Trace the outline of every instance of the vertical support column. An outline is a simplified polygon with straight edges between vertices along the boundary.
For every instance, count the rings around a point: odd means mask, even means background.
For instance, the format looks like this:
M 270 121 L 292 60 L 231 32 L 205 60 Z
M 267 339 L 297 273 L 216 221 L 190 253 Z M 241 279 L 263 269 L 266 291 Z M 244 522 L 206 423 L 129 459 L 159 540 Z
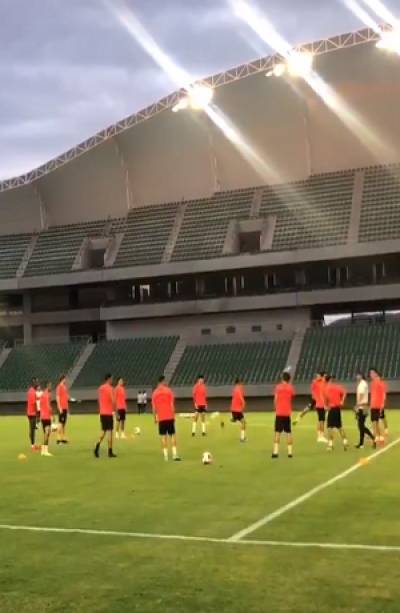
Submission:
M 23 295 L 23 330 L 24 344 L 28 345 L 32 343 L 32 325 L 31 320 L 32 306 L 32 302 L 31 295 L 27 290 Z

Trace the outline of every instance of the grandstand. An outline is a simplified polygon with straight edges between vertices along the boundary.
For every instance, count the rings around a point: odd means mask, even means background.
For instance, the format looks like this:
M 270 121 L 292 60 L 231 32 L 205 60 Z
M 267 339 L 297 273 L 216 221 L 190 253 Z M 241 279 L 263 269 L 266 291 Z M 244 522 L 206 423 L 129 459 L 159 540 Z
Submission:
M 317 72 L 364 122 L 382 146 L 374 150 L 344 114 L 339 121 L 310 87 L 299 93 L 282 80 L 264 78 L 279 59 L 271 56 L 205 80 L 214 89 L 215 105 L 237 127 L 240 139 L 222 131 L 203 113 L 170 112 L 182 95 L 182 90 L 120 122 L 32 172 L 0 183 L 0 336 L 7 344 L 0 352 L 0 399 L 19 401 L 31 374 L 55 380 L 61 371 L 70 371 L 74 388 L 86 399 L 94 399 L 98 381 L 106 369 L 125 377 L 132 395 L 138 387 L 153 385 L 160 372 L 166 371 L 181 398 L 190 397 L 190 388 L 199 371 L 204 372 L 214 395 L 227 395 L 233 378 L 242 376 L 254 397 L 271 394 L 272 384 L 283 367 L 291 365 L 301 394 L 308 392 L 308 380 L 317 368 L 334 369 L 339 379 L 351 381 L 355 370 L 374 363 L 391 382 L 390 389 L 398 393 L 398 324 L 386 315 L 400 310 L 400 167 L 398 107 L 400 102 L 400 75 L 397 62 L 376 48 L 377 32 L 365 30 L 301 47 L 314 53 Z M 347 315 L 355 319 L 362 313 L 377 313 L 382 325 L 323 326 L 327 316 Z M 355 73 L 363 87 L 353 89 L 348 86 Z M 77 335 L 93 342 L 72 343 Z
M 331 326 L 327 328 L 317 328 L 308 330 L 305 337 L 296 371 L 296 380 L 301 381 L 310 381 L 317 371 L 322 369 L 335 374 L 337 378 L 343 381 L 354 381 L 357 372 L 368 374 L 369 368 L 375 367 L 387 378 L 391 380 L 397 379 L 400 374 L 400 362 L 398 358 L 400 350 L 400 323 L 387 323 L 372 325 L 358 324 L 350 326 Z
M 82 342 L 75 342 L 71 343 L 51 343 L 34 345 L 18 346 L 12 349 L 8 355 L 0 370 L 0 391 L 17 391 L 27 389 L 33 376 L 37 376 L 43 385 L 47 380 L 55 384 L 62 373 L 68 374 L 71 370 L 79 356 L 84 346 Z
M 209 386 L 232 385 L 237 377 L 249 384 L 259 384 L 275 382 L 286 365 L 291 341 L 272 341 L 268 342 L 240 343 L 195 345 L 187 346 L 172 380 L 172 384 L 177 386 L 192 385 L 199 373 L 203 373 Z
M 112 372 L 115 377 L 123 377 L 127 385 L 131 387 L 140 386 L 154 386 L 159 376 L 164 370 L 177 342 L 177 337 L 155 337 L 148 338 L 124 339 L 98 343 L 91 354 L 75 382 L 75 388 L 97 388 L 105 373 Z

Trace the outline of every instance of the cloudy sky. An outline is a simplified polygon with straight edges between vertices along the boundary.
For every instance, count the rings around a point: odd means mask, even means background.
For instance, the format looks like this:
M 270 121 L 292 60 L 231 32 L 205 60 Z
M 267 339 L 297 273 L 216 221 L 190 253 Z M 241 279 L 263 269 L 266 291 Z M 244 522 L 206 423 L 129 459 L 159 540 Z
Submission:
M 0 0 L 0 178 L 8 178 L 32 169 L 116 121 L 148 105 L 176 88 L 176 84 L 163 72 L 119 22 L 111 10 L 122 0 Z M 194 78 L 211 74 L 271 52 L 234 14 L 228 0 L 124 0 L 136 17 L 165 51 Z M 364 27 L 344 5 L 344 0 L 257 0 L 257 5 L 292 44 L 309 41 Z M 394 11 L 400 0 L 385 0 L 385 4 Z

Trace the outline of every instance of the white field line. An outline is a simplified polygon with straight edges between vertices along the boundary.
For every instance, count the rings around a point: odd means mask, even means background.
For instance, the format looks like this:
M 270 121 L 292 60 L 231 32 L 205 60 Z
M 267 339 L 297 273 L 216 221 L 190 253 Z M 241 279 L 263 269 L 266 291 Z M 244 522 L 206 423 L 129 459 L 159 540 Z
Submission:
M 330 479 L 324 482 L 271 513 L 267 514 L 259 520 L 231 536 L 228 540 L 234 542 L 241 540 L 260 528 L 270 523 L 274 520 L 331 486 L 358 470 L 362 466 L 359 462 Z M 369 455 L 368 460 L 375 459 L 388 451 L 400 443 L 400 437 L 399 437 L 381 449 Z
M 181 541 L 215 543 L 235 546 L 239 545 L 244 546 L 284 547 L 295 548 L 312 548 L 338 550 L 355 550 L 368 551 L 395 552 L 400 553 L 400 546 L 392 545 L 388 546 L 384 545 L 357 544 L 335 543 L 299 542 L 243 539 L 233 541 L 229 538 L 217 538 L 201 536 L 178 535 L 105 530 L 36 526 L 0 524 L 0 530 L 13 531 L 21 531 L 37 533 L 50 533 L 73 534 L 120 537 L 135 539 L 152 539 L 170 541 Z

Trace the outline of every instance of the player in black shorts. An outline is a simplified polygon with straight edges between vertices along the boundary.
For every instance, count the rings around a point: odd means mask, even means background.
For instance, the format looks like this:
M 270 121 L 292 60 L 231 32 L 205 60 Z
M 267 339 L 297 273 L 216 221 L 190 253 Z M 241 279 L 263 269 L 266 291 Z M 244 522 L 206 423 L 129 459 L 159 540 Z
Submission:
M 152 395 L 152 402 L 154 418 L 158 426 L 164 458 L 165 461 L 168 461 L 168 443 L 170 442 L 172 450 L 172 459 L 175 461 L 181 461 L 177 451 L 177 447 L 175 425 L 175 408 L 174 395 L 170 387 L 166 384 L 165 377 L 161 376 L 159 379 L 159 383 Z
M 274 404 L 276 412 L 272 458 L 275 459 L 279 457 L 279 449 L 281 434 L 284 433 L 287 437 L 287 449 L 289 458 L 293 458 L 293 445 L 291 425 L 292 406 L 292 402 L 295 395 L 295 390 L 291 383 L 291 376 L 289 372 L 284 372 L 281 379 L 281 382 L 275 386 L 274 395 Z

